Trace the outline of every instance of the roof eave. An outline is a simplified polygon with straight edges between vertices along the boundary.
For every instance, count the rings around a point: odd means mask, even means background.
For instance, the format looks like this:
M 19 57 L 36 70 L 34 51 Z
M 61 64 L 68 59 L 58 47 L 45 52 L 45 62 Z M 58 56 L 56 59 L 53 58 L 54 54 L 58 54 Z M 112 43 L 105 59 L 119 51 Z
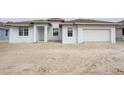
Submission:
M 117 23 L 74 23 L 77 25 L 117 25 Z
M 31 22 L 31 24 L 46 24 L 51 25 L 51 23 L 47 22 Z
M 25 27 L 29 27 L 33 25 L 31 24 L 7 24 L 4 26 L 15 27 L 23 27 L 21 26 Z
M 75 22 L 77 23 L 61 23 L 61 25 L 119 25 L 116 23 L 81 23 Z
M 32 22 L 28 23 L 13 23 L 5 24 L 5 26 L 14 27 L 29 27 L 34 25 L 35 24 L 45 24 L 52 25 L 50 23 L 46 22 Z
M 60 25 L 74 25 L 74 23 L 60 23 Z

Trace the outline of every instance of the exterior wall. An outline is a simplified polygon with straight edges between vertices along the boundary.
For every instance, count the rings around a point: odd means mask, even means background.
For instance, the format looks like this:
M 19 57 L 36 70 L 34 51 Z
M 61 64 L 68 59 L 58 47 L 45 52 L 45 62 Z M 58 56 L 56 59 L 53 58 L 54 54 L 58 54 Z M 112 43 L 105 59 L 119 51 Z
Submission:
M 119 39 L 122 37 L 122 28 L 117 28 L 116 31 L 116 38 Z
M 112 43 L 116 43 L 116 39 L 115 26 L 88 26 L 84 25 L 86 26 L 82 25 L 77 25 L 79 26 L 73 26 L 73 37 L 67 37 L 67 28 L 71 26 L 63 26 L 62 30 L 63 29 L 62 33 L 63 31 L 62 36 L 62 43 L 80 43 L 84 42 L 83 35 L 83 29 L 103 29 L 110 30 L 110 36 L 111 34 L 110 38 L 110 42 Z
M 77 27 L 75 26 L 63 26 L 62 29 L 62 43 L 66 44 L 71 43 L 77 43 L 77 36 L 78 38 L 77 33 Z M 72 27 L 73 29 L 73 33 L 72 37 L 68 37 L 67 35 L 67 31 L 68 27 Z
M 0 40 L 9 40 L 9 30 L 8 32 L 8 36 L 6 36 L 6 29 L 0 29 Z
M 122 35 L 122 28 L 117 28 L 116 31 L 116 39 L 119 40 L 124 40 L 124 35 Z
M 48 31 L 48 40 L 53 41 L 60 41 L 62 37 L 61 29 L 60 29 L 59 24 L 62 22 L 51 22 L 52 26 L 51 25 Z M 59 28 L 60 30 L 59 29 L 58 36 L 53 36 L 53 28 Z
M 12 43 L 29 43 L 33 42 L 33 27 L 29 27 L 29 36 L 19 36 L 19 28 L 17 27 L 11 27 L 10 30 L 10 35 L 9 42 Z

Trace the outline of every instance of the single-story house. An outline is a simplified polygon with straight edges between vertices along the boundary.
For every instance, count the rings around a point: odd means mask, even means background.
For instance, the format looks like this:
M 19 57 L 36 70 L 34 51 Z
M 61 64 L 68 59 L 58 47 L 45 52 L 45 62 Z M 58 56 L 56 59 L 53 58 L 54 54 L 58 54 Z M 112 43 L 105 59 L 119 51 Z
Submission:
M 9 40 L 9 29 L 3 26 L 3 23 L 0 23 L 0 40 Z
M 27 43 L 43 41 L 43 42 L 56 41 L 62 42 L 64 44 L 75 43 L 92 42 L 105 42 L 116 43 L 116 36 L 118 29 L 122 28 L 124 28 L 120 26 L 123 26 L 122 23 L 115 23 L 106 21 L 102 21 L 87 19 L 77 19 L 69 21 L 65 21 L 64 19 L 58 18 L 48 18 L 50 19 L 42 20 L 36 20 L 23 22 L 7 23 L 6 26 L 9 27 L 9 42 L 12 43 L 22 43 L 26 42 Z

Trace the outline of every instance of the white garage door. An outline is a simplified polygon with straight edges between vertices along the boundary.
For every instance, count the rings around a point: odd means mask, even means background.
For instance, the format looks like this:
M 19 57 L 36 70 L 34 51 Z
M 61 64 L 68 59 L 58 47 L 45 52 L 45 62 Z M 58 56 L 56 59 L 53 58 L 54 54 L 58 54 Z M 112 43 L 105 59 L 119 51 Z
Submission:
M 88 42 L 89 41 L 110 41 L 110 30 L 96 29 L 86 29 L 84 30 L 83 31 L 83 37 L 84 41 Z

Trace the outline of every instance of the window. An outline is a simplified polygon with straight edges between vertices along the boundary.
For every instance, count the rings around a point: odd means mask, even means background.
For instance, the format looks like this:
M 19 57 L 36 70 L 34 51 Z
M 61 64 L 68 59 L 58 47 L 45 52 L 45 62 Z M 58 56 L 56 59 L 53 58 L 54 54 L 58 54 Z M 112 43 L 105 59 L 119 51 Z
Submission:
M 122 30 L 122 35 L 124 35 L 124 27 Z
M 27 27 L 19 27 L 19 36 L 28 36 L 29 32 Z
M 5 33 L 5 36 L 8 36 L 8 28 Z
M 24 36 L 28 36 L 28 28 L 24 28 Z
M 53 36 L 58 36 L 59 28 L 53 28 Z
M 19 36 L 23 36 L 23 28 L 21 27 L 19 27 Z
M 73 29 L 72 28 L 68 28 L 68 32 L 67 35 L 68 37 L 72 37 L 73 35 Z

